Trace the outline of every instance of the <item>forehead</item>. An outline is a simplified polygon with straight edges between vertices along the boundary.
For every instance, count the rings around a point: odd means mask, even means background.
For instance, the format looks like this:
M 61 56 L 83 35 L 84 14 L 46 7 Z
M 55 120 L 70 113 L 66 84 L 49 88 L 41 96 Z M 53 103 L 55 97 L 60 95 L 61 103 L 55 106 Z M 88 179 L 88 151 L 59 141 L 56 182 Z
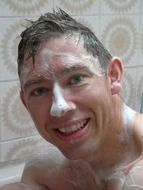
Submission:
M 34 68 L 33 65 L 33 61 L 31 57 L 29 60 L 25 60 L 25 62 L 21 70 L 21 80 L 22 82 L 26 80 L 30 77 L 35 77 L 35 75 L 41 75 L 46 76 L 50 78 L 51 76 L 55 75 L 63 69 L 67 68 L 72 67 L 72 68 L 78 65 L 80 66 L 84 64 L 89 65 L 91 65 L 89 63 L 93 57 L 87 53 L 86 49 L 84 47 L 83 42 L 81 39 L 79 42 L 79 37 L 77 36 L 72 36 L 68 37 L 64 37 L 55 39 L 42 43 L 39 51 L 35 57 Z
M 73 54 L 76 58 L 77 57 L 81 54 L 87 54 L 86 50 L 84 47 L 83 41 L 80 39 L 79 41 L 79 36 L 77 35 L 73 35 L 75 36 L 64 36 L 59 38 L 55 38 L 41 43 L 39 50 L 36 55 L 34 61 L 35 65 L 42 64 L 45 60 L 46 58 L 46 61 L 50 60 L 51 58 L 54 59 L 54 54 L 56 55 L 55 58 L 60 58 L 60 54 L 62 58 L 64 54 L 67 55 L 65 54 L 71 55 L 71 58 L 73 58 Z M 30 67 L 32 66 L 33 62 L 32 58 L 29 58 L 27 61 L 26 56 L 23 63 L 24 68 L 25 66 L 28 67 L 30 66 L 28 65 L 32 65 Z M 23 67 L 22 68 L 23 70 Z

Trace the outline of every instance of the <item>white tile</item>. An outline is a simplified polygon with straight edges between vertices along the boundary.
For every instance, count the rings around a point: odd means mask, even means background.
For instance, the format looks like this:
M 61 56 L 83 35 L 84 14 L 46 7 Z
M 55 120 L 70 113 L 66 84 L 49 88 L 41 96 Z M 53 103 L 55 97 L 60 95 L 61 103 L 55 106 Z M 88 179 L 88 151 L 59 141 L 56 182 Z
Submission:
M 20 161 L 24 161 L 31 158 L 32 156 L 36 156 L 36 154 L 39 154 L 46 153 L 46 149 L 47 151 L 50 146 L 51 148 L 51 144 L 50 144 L 44 140 L 38 135 L 36 136 L 29 137 L 27 138 L 23 138 L 15 140 L 7 141 L 0 143 L 1 151 L 0 158 L 0 162 L 16 161 L 16 160 Z
M 1 129 L 2 131 L 2 114 L 1 116 L 2 112 L 0 115 L 0 142 L 2 137 L 2 136 L 1 132 L 2 134 Z M 1 107 L 1 102 L 0 105 Z
M 1 139 L 1 135 L 2 121 L 2 96 L 0 92 L 0 141 Z M 0 84 L 0 89 L 1 87 L 1 82 Z
M 126 13 L 124 14 L 131 13 L 139 13 L 141 4 L 141 1 L 139 0 L 130 0 L 126 1 L 126 0 L 125 1 L 109 0 L 104 0 L 100 1 L 101 3 L 101 14 L 121 14 Z
M 24 15 L 33 16 L 39 16 L 44 13 L 53 9 L 53 0 L 43 0 L 25 1 L 21 0 L 23 1 L 11 0 L 13 1 L 5 0 L 0 0 L 0 5 L 1 3 L 0 10 L 0 16 L 26 16 Z
M 140 25 L 139 38 L 139 65 L 143 66 L 143 14 L 141 14 L 140 17 Z
M 16 182 L 19 182 L 21 178 L 25 164 L 26 163 L 17 163 L 13 164 L 4 164 L 4 166 L 0 166 L 0 187 L 4 186 L 4 185 Z
M 141 66 L 137 68 L 137 77 L 136 84 L 137 88 L 136 92 L 137 104 L 138 110 L 140 110 L 141 102 L 141 97 L 143 93 L 143 66 Z
M 135 94 L 136 90 L 136 68 L 125 68 L 125 71 L 123 81 L 122 90 L 121 97 L 123 97 L 123 101 L 132 108 L 135 109 L 136 109 L 136 92 Z
M 25 28 L 26 23 L 25 18 L 18 19 L 16 18 L 0 18 L 0 23 L 1 27 L 0 36 L 1 40 L 0 47 L 0 73 L 1 71 L 0 80 L 5 80 L 14 79 L 18 78 L 17 73 L 17 54 L 18 44 L 20 40 L 20 34 Z
M 19 93 L 19 87 L 18 82 L 6 82 L 2 83 L 1 81 L 0 85 L 1 91 L 1 121 L 1 141 L 2 141 L 15 138 L 29 136 L 35 134 L 37 134 L 37 132 L 34 125 L 32 120 L 29 115 L 27 111 L 20 100 Z
M 2 98 L 0 94 L 0 116 L 2 116 L 2 108 L 1 105 L 2 105 Z M 0 126 L 1 126 L 1 120 L 0 120 Z M 1 85 L 0 86 L 1 87 Z M 1 83 L 0 83 L 1 84 Z
M 0 164 L 2 161 L 2 144 L 0 140 Z
M 101 0 L 81 0 L 83 1 L 79 0 L 78 1 L 72 0 L 69 1 L 65 0 L 55 0 L 54 3 L 54 8 L 59 7 L 68 13 L 68 14 L 73 15 L 98 15 L 99 13 L 99 1 Z
M 3 0 L 0 0 L 0 16 L 10 16 L 14 13 L 8 8 L 8 5 L 7 7 Z
M 92 32 L 95 33 L 95 34 L 98 38 L 100 34 L 100 17 L 98 16 L 74 16 L 74 17 L 78 22 L 82 23 L 82 24 L 90 29 L 91 29 Z
M 139 49 L 138 45 L 138 41 L 139 33 L 138 35 L 139 29 L 139 16 L 135 15 L 133 16 L 117 16 L 119 17 L 113 16 L 102 16 L 101 19 L 101 25 L 102 41 L 106 48 L 115 56 L 119 56 L 123 61 L 126 66 L 137 66 L 135 65 L 139 64 L 138 59 L 138 49 Z

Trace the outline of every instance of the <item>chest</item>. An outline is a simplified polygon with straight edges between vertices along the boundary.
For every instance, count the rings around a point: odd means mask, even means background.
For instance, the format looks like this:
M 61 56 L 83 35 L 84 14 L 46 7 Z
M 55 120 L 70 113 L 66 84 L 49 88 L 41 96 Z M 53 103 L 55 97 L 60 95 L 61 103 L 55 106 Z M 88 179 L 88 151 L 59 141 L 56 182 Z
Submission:
M 141 159 L 140 161 L 134 164 L 130 167 L 125 168 L 114 173 L 110 176 L 107 178 L 106 185 L 106 189 L 109 190 L 139 190 L 143 189 L 143 162 Z
M 96 173 L 96 172 L 91 169 L 93 168 L 87 168 L 89 167 L 82 169 L 84 168 L 75 169 L 73 170 L 74 174 L 73 176 L 75 176 L 74 179 L 79 190 L 132 190 L 130 189 L 137 190 L 142 190 L 143 188 L 143 161 L 141 160 L 138 161 L 122 169 L 117 170 L 114 172 L 110 173 L 110 174 L 105 172 L 104 175 L 99 177 Z

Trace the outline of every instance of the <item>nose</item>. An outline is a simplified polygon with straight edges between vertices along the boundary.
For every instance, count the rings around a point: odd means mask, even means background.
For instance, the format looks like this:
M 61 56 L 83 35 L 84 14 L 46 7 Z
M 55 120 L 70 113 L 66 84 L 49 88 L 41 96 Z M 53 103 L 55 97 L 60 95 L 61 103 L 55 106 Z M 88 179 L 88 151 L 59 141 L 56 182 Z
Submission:
M 50 111 L 50 115 L 54 117 L 61 117 L 65 115 L 65 114 L 70 112 L 76 109 L 76 105 L 72 102 L 70 101 L 66 101 L 63 95 L 61 87 L 56 83 L 54 86 L 53 93 L 53 100 L 52 105 Z

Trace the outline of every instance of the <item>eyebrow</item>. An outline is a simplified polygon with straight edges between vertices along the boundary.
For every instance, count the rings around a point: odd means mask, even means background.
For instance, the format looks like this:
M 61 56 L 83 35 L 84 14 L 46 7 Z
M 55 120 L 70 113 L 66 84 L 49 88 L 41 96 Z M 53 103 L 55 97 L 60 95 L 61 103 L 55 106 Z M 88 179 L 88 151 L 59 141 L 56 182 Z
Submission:
M 24 83 L 22 88 L 25 90 L 26 89 L 30 86 L 33 85 L 40 84 L 45 81 L 45 78 L 41 77 L 42 78 L 37 78 L 33 79 L 35 78 L 29 80 Z
M 75 71 L 84 70 L 88 72 L 92 75 L 93 74 L 92 71 L 89 70 L 89 67 L 88 67 L 84 65 L 71 65 L 73 66 L 68 66 L 61 71 L 60 74 L 62 76 L 70 73 Z M 28 80 L 24 83 L 22 88 L 25 90 L 26 89 L 30 86 L 38 84 L 40 84 L 46 81 L 46 78 L 41 76 L 42 77 L 36 78 L 35 78 Z
M 84 70 L 90 72 L 92 75 L 92 71 L 89 69 L 90 68 L 84 65 L 72 65 L 74 66 L 69 66 L 68 68 L 68 66 L 60 73 L 63 74 L 68 74 L 68 73 L 80 70 Z

